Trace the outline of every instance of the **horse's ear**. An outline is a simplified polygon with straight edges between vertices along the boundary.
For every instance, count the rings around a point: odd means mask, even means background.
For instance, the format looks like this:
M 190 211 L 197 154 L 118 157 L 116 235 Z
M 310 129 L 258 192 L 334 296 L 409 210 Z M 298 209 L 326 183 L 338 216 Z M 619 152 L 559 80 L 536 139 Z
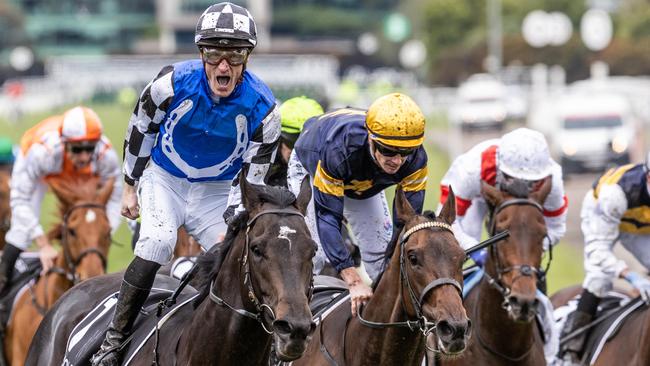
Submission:
M 253 211 L 259 203 L 259 196 L 257 191 L 255 188 L 246 178 L 248 170 L 247 168 L 243 168 L 240 172 L 239 177 L 238 176 L 240 186 L 242 199 L 242 203 L 244 207 L 249 213 Z
M 405 223 L 409 221 L 412 217 L 416 215 L 415 211 L 409 202 L 406 198 L 402 187 L 398 184 L 395 194 L 395 201 L 394 203 L 396 207 L 397 217 L 399 222 Z
M 540 188 L 530 194 L 530 198 L 543 205 L 546 199 L 552 188 L 552 176 L 545 177 Z
M 451 225 L 455 221 L 456 215 L 456 204 L 455 195 L 451 186 L 449 186 L 449 191 L 447 199 L 441 210 L 441 211 L 438 217 L 447 223 Z
M 70 190 L 62 179 L 56 179 L 56 178 L 48 181 L 50 187 L 56 196 L 62 204 L 66 207 L 70 207 L 76 202 L 77 198 L 75 194 Z
M 503 198 L 503 193 L 497 188 L 491 185 L 484 181 L 481 181 L 481 194 L 484 198 L 491 206 L 496 207 L 502 202 Z
M 296 200 L 296 206 L 300 212 L 304 215 L 306 215 L 307 208 L 312 196 L 312 188 L 311 188 L 309 175 L 306 175 L 302 182 L 299 194 Z
M 63 226 L 60 224 L 53 226 L 47 233 L 47 238 L 50 240 L 61 240 L 63 235 L 62 236 Z
M 97 194 L 97 201 L 103 205 L 106 205 L 108 202 L 112 194 L 114 187 L 115 182 L 115 178 L 113 177 L 114 178 L 109 178 L 105 183 L 100 189 Z

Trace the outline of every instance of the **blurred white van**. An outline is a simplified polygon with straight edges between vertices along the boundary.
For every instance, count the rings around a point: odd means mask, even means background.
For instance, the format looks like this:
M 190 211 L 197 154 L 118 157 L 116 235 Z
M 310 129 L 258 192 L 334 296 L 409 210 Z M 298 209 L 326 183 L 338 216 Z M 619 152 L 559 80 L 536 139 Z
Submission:
M 457 97 L 455 103 L 450 107 L 449 118 L 451 123 L 466 130 L 482 128 L 502 128 L 504 123 L 508 117 L 506 99 L 506 90 L 503 84 L 488 74 L 476 74 L 471 77 L 458 88 Z
M 559 98 L 552 104 L 547 105 L 554 116 L 555 121 L 547 121 L 551 127 L 549 139 L 552 154 L 559 159 L 564 171 L 568 173 L 589 170 L 602 170 L 613 164 L 625 164 L 630 162 L 630 152 L 636 140 L 637 125 L 631 106 L 627 99 L 620 95 L 614 94 L 592 94 L 583 92 L 579 94 L 568 94 Z

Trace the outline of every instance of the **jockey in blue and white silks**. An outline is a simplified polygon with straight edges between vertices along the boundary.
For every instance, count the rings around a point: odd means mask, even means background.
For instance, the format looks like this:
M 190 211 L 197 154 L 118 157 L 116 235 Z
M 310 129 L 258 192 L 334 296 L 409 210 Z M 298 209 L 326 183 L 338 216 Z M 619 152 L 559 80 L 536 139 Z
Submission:
M 135 257 L 125 272 L 113 318 L 100 349 L 90 360 L 93 365 L 120 365 L 120 346 L 130 333 L 134 322 L 151 289 L 158 268 L 172 259 L 178 229 L 181 225 L 206 249 L 216 244 L 226 227 L 225 220 L 232 216 L 240 200 L 239 179 L 246 179 L 255 184 L 264 184 L 277 150 L 281 124 L 273 95 L 264 83 L 246 69 L 247 59 L 257 43 L 255 22 L 246 8 L 225 1 L 208 7 L 201 15 L 196 26 L 195 41 L 202 59 L 182 62 L 163 68 L 158 75 L 143 91 L 128 126 L 124 147 L 124 187 L 122 201 L 122 214 L 131 220 L 141 216 L 140 235 L 134 249 Z M 241 168 L 247 168 L 247 177 L 238 177 Z

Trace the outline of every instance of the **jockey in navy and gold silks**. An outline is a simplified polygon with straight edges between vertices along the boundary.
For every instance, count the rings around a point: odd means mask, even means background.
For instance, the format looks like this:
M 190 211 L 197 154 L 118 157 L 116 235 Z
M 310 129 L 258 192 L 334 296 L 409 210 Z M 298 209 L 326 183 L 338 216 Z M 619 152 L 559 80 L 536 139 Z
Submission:
M 289 163 L 288 183 L 291 190 L 297 192 L 304 176 L 309 173 L 313 186 L 313 196 L 306 219 L 314 239 L 319 245 L 314 267 L 315 274 L 320 271 L 325 260 L 329 260 L 350 287 L 354 302 L 353 286 L 357 285 L 353 270 L 354 263 L 348 249 L 342 244 L 341 225 L 344 217 L 348 220 L 357 240 L 366 271 L 371 279 L 376 279 L 383 269 L 385 250 L 392 236 L 395 225 L 390 215 L 384 192 L 386 188 L 398 184 L 402 187 L 410 203 L 419 214 L 422 210 L 427 178 L 427 155 L 422 145 L 424 130 L 424 116 L 414 102 L 405 95 L 394 93 L 380 98 L 371 105 L 368 111 L 350 108 L 339 109 L 308 120 L 296 144 Z
M 569 316 L 563 329 L 561 338 L 588 324 L 593 318 L 601 298 L 611 290 L 614 278 L 624 278 L 637 290 L 646 302 L 650 302 L 650 282 L 644 275 L 630 270 L 624 261 L 616 257 L 611 249 L 618 240 L 646 269 L 650 269 L 650 252 L 647 245 L 650 240 L 650 151 L 644 164 L 630 164 L 610 169 L 595 181 L 591 190 L 584 197 L 581 214 L 582 222 L 581 226 L 585 240 L 584 261 L 586 275 L 583 284 L 583 292 L 578 303 L 576 311 Z M 582 334 L 570 339 L 561 346 L 561 358 L 578 359 L 587 334 Z

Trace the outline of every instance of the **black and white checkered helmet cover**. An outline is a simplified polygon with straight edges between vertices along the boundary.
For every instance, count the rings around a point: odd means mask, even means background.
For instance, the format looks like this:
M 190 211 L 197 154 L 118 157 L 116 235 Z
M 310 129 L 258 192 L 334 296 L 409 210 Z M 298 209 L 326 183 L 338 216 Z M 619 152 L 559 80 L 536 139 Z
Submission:
M 240 40 L 249 43 L 251 47 L 255 47 L 257 42 L 256 31 L 256 25 L 252 16 L 248 10 L 240 6 L 227 2 L 222 2 L 211 6 L 204 11 L 197 24 L 195 36 L 195 43 L 198 45 L 210 43 L 205 41 L 209 39 L 225 39 Z

